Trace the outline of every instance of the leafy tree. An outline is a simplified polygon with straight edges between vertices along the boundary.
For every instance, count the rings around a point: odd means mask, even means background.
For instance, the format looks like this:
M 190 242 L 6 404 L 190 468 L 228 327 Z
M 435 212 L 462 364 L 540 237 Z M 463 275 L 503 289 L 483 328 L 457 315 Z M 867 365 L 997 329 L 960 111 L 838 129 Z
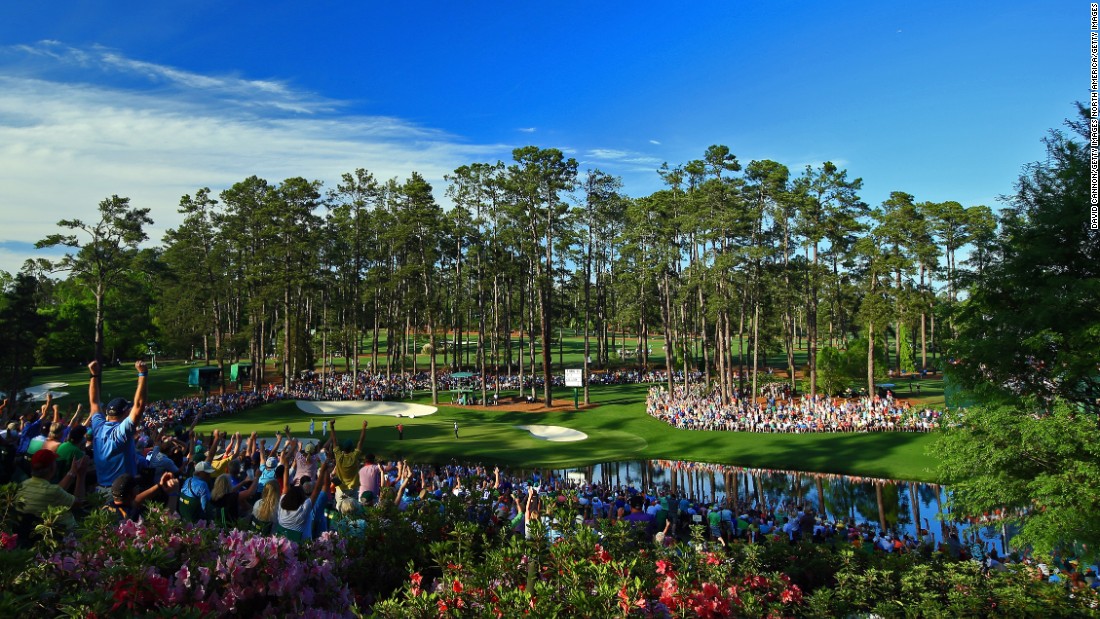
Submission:
M 328 246 L 333 255 L 328 261 L 335 266 L 341 286 L 349 334 L 348 353 L 352 358 L 352 371 L 359 373 L 359 348 L 361 344 L 365 296 L 363 283 L 364 275 L 370 260 L 372 235 L 377 234 L 370 228 L 372 210 L 377 208 L 380 198 L 379 184 L 369 171 L 359 168 L 353 173 L 344 173 L 336 189 L 329 192 L 329 214 L 328 223 L 332 233 L 328 235 Z
M 1088 210 L 1090 186 L 1087 111 L 1081 108 L 1082 120 L 1067 123 L 1080 140 L 1053 130 L 1045 140 L 1047 158 L 1026 167 L 1002 222 L 1002 231 L 957 316 L 958 337 L 951 345 L 959 364 L 952 373 L 989 404 L 966 411 L 953 411 L 936 450 L 941 459 L 940 477 L 953 488 L 952 499 L 957 515 L 977 515 L 1005 507 L 1007 519 L 1021 525 L 1020 541 L 1041 550 L 1064 549 L 1078 541 L 1077 551 L 1095 560 L 1100 554 L 1100 521 L 1096 517 L 1100 502 L 1100 443 L 1096 430 L 1100 325 L 1100 231 L 1090 227 Z
M 8 394 L 17 394 L 30 385 L 32 369 L 34 365 L 36 340 L 43 333 L 45 326 L 45 318 L 38 313 L 38 283 L 35 277 L 25 271 L 16 275 L 13 281 L 6 285 L 0 295 L 0 389 Z
M 821 242 L 830 240 L 835 272 L 843 242 L 854 228 L 858 228 L 857 213 L 864 207 L 856 192 L 862 188 L 862 179 L 849 180 L 846 171 L 839 169 L 833 162 L 825 162 L 816 170 L 809 166 L 795 184 L 806 198 L 800 202 L 797 227 L 810 254 L 811 267 L 807 284 L 806 322 L 809 354 L 809 373 L 810 395 L 816 394 L 816 354 L 818 343 L 818 316 L 821 284 L 820 261 Z
M 957 372 L 968 387 L 990 393 L 1035 394 L 1050 404 L 1057 396 L 1100 414 L 1096 406 L 1100 391 L 1100 267 L 1100 231 L 1089 226 L 1090 163 L 1087 145 L 1088 127 L 1085 121 L 1069 123 L 1082 142 L 1055 130 L 1045 140 L 1047 159 L 1027 167 L 1017 184 L 1017 191 L 1004 218 L 1002 235 L 958 316 L 958 339 L 951 348 L 961 361 Z
M 158 315 L 175 318 L 170 339 L 182 344 L 187 340 L 185 333 L 202 334 L 204 343 L 208 334 L 213 334 L 215 360 L 220 363 L 224 360 L 223 346 L 227 338 L 228 313 L 225 301 L 230 294 L 229 247 L 226 237 L 221 232 L 223 217 L 218 201 L 211 197 L 209 188 L 200 188 L 193 197 L 187 194 L 180 198 L 179 212 L 185 216 L 182 225 L 165 233 L 164 261 L 168 264 L 171 276 L 161 278 L 166 302 L 158 306 Z M 209 346 L 203 345 L 205 361 L 210 363 Z
M 148 215 L 150 208 L 130 208 L 129 199 L 114 195 L 99 203 L 99 221 L 93 224 L 78 219 L 58 221 L 58 226 L 75 232 L 71 234 L 53 234 L 37 242 L 36 248 L 62 246 L 77 249 L 52 265 L 54 270 L 70 272 L 76 279 L 91 290 L 95 300 L 95 337 L 94 360 L 102 361 L 104 346 L 104 311 L 107 293 L 134 267 L 138 244 L 148 239 L 143 227 L 154 222 Z M 89 238 L 82 241 L 77 232 Z
M 560 201 L 560 194 L 574 190 L 578 164 L 574 158 L 566 159 L 560 150 L 529 146 L 513 150 L 514 165 L 509 168 L 512 192 L 523 210 L 524 221 L 531 237 L 531 248 L 536 251 L 540 246 L 545 260 L 532 256 L 541 322 L 541 339 L 545 405 L 552 406 L 551 345 L 551 297 L 554 238 L 563 232 L 557 228 L 566 222 L 562 217 L 566 210 L 565 204 Z
M 36 360 L 40 363 L 79 366 L 86 360 L 87 354 L 80 352 L 87 346 L 87 336 L 95 329 L 95 304 L 90 292 L 85 288 L 70 280 L 65 280 L 58 283 L 54 292 L 52 302 L 38 309 L 48 325 L 45 332 L 38 340 L 35 351 Z
M 818 379 L 820 390 L 831 397 L 842 392 L 850 385 L 850 377 L 847 366 L 848 362 L 843 351 L 833 347 L 825 346 L 818 351 L 817 367 L 818 371 Z
M 1096 516 L 1100 506 L 1100 442 L 1093 421 L 1064 400 L 1059 400 L 1052 406 L 1030 397 L 986 404 L 963 411 L 951 411 L 945 421 L 950 428 L 935 445 L 935 453 L 940 461 L 938 476 L 950 489 L 949 509 L 958 516 L 1002 513 L 1009 524 L 1021 527 L 1016 544 L 1033 546 L 1036 551 L 1047 553 L 1057 550 L 1074 551 L 1090 562 L 1100 558 L 1100 520 Z

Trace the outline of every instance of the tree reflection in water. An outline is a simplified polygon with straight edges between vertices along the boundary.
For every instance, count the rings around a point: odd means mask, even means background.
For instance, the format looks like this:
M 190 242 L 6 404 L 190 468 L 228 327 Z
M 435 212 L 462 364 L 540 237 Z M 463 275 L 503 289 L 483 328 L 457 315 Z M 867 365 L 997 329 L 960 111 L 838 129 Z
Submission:
M 679 461 L 654 460 L 604 463 L 580 468 L 554 471 L 555 477 L 614 490 L 629 488 L 651 494 L 669 492 L 686 497 L 700 506 L 727 501 L 736 510 L 760 509 L 778 512 L 811 508 L 829 522 L 843 521 L 918 538 L 922 528 L 928 528 L 937 542 L 943 540 L 948 526 L 954 526 L 965 536 L 968 523 L 953 523 L 943 511 L 945 489 L 937 485 L 916 482 L 803 472 L 754 469 L 724 465 Z M 997 527 L 985 527 L 981 536 L 987 545 L 1001 534 Z

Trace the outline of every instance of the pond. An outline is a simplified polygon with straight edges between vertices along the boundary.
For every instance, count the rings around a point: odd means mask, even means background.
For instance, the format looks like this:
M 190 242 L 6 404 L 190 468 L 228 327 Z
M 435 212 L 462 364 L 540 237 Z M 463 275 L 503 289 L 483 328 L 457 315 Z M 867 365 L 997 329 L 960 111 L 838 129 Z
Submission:
M 653 493 L 655 489 L 679 493 L 699 505 L 722 502 L 729 498 L 736 511 L 765 508 L 778 513 L 801 507 L 812 508 L 830 522 L 841 520 L 919 538 L 919 529 L 927 529 L 940 544 L 952 528 L 958 531 L 961 540 L 981 543 L 984 548 L 1005 552 L 1012 534 L 998 523 L 981 525 L 954 521 L 946 511 L 948 490 L 942 486 L 919 482 L 868 478 L 844 475 L 758 469 L 685 461 L 652 460 L 603 463 L 585 467 L 552 471 L 555 477 L 613 488 L 632 488 Z

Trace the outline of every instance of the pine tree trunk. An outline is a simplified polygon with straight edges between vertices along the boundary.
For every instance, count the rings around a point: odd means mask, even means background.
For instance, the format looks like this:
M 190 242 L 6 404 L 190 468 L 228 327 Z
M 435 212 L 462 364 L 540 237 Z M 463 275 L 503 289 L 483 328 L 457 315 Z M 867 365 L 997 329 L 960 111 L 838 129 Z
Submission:
M 755 308 L 753 322 L 753 354 L 752 403 L 757 402 L 758 392 L 758 373 L 759 351 L 759 327 L 760 307 L 759 298 L 754 300 Z

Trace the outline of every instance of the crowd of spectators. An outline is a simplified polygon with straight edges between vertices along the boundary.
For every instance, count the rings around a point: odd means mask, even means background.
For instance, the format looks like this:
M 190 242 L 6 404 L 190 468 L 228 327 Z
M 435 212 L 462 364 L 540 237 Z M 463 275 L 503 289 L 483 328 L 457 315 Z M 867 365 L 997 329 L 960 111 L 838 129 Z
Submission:
M 326 373 L 305 370 L 293 383 L 288 392 L 289 397 L 300 399 L 333 401 L 356 400 L 381 401 L 409 398 L 414 391 L 425 391 L 431 388 L 430 374 L 426 372 L 409 373 L 331 372 Z M 454 373 L 443 371 L 436 374 L 436 389 L 447 391 L 466 389 L 479 392 L 484 387 L 486 391 L 523 391 L 542 388 L 544 381 L 543 375 L 486 374 L 483 379 L 479 373 Z M 589 372 L 589 385 L 613 385 L 668 382 L 668 373 L 664 370 L 634 370 Z M 703 380 L 703 373 L 689 372 L 687 380 L 694 383 Z M 555 387 L 565 386 L 564 375 L 554 375 L 551 379 Z M 672 378 L 677 382 L 684 382 L 684 372 L 675 370 Z
M 708 390 L 701 386 L 675 387 L 671 393 L 661 385 L 650 389 L 647 397 L 646 408 L 648 414 L 679 429 L 782 433 L 846 432 L 881 432 L 885 431 L 926 432 L 939 427 L 940 412 L 934 409 L 913 407 L 908 401 L 896 399 L 888 390 L 884 396 L 877 395 L 854 398 L 834 398 L 821 395 L 796 399 L 778 399 L 773 395 L 758 400 L 738 394 L 724 403 L 721 392 L 715 388 Z
M 513 471 L 466 464 L 428 465 L 380 458 L 364 449 L 368 421 L 362 421 L 357 441 L 337 442 L 336 420 L 329 420 L 322 442 L 294 438 L 288 428 L 276 434 L 273 445 L 256 434 L 196 433 L 195 426 L 204 417 L 217 417 L 287 396 L 279 390 L 150 403 L 146 399 L 147 370 L 142 362 L 136 363 L 138 383 L 133 401 L 117 398 L 103 405 L 99 400 L 99 366 L 90 363 L 89 416 L 84 420 L 79 409 L 67 421 L 53 402 L 15 415 L 0 437 L 7 455 L 0 466 L 5 479 L 19 481 L 16 507 L 24 516 L 23 534 L 30 537 L 44 509 L 53 506 L 68 510 L 61 524 L 71 529 L 85 512 L 88 495 L 96 489 L 104 496 L 97 506 L 120 519 L 139 520 L 148 501 L 164 503 L 184 520 L 203 520 L 279 534 L 301 542 L 333 528 L 343 535 L 358 535 L 374 506 L 387 505 L 398 510 L 461 509 L 469 520 L 489 530 L 503 530 L 524 538 L 542 534 L 552 540 L 567 533 L 566 521 L 600 527 L 622 521 L 641 538 L 663 545 L 692 540 L 693 530 L 710 544 L 723 545 L 739 540 L 748 543 L 847 542 L 879 553 L 932 552 L 937 544 L 926 528 L 914 536 L 840 518 L 831 520 L 798 500 L 761 504 L 732 497 L 701 499 L 667 486 L 644 488 L 591 481 L 551 471 Z M 818 431 L 822 428 L 847 429 L 904 429 L 914 416 L 890 396 L 849 402 L 810 398 L 801 403 L 771 402 L 765 407 L 735 406 L 736 416 L 723 419 L 711 396 L 696 395 L 682 415 L 673 414 L 668 420 L 680 427 L 697 427 L 691 419 L 714 425 L 731 421 L 744 429 L 774 431 Z M 1003 569 L 1006 559 L 951 532 L 938 546 L 944 553 L 981 559 L 989 569 Z M 290 396 L 299 397 L 317 386 L 308 376 L 304 385 L 291 386 Z M 664 380 L 656 374 L 621 376 L 618 380 Z M 0 408 L 0 419 L 12 418 L 14 405 L 6 401 Z M 664 390 L 654 387 L 650 400 L 653 407 Z M 417 384 L 411 376 L 397 387 Z M 1052 579 L 1059 575 L 1044 564 Z M 361 384 L 348 378 L 347 387 Z

